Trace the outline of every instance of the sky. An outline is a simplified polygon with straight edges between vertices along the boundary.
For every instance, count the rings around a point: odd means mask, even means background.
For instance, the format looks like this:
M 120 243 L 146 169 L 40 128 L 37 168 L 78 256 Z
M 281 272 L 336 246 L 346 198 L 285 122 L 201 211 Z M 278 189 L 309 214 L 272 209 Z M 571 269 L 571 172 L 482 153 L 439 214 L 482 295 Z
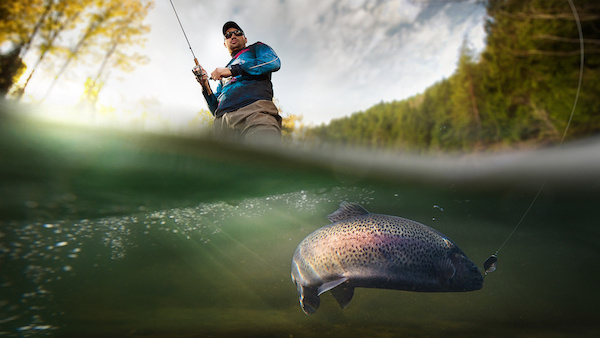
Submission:
M 478 52 L 485 46 L 485 7 L 477 0 L 452 1 L 448 0 L 221 0 L 217 1 L 173 0 L 195 55 L 203 67 L 209 72 L 228 63 L 230 57 L 223 44 L 222 27 L 226 21 L 235 20 L 244 31 L 250 43 L 260 41 L 272 47 L 280 57 L 282 68 L 273 75 L 274 94 L 285 116 L 290 114 L 301 115 L 305 125 L 317 125 L 364 110 L 382 101 L 402 100 L 420 93 L 436 82 L 451 75 L 456 68 L 460 47 L 465 39 Z M 207 106 L 191 70 L 195 64 L 169 0 L 156 0 L 156 5 L 147 18 L 151 31 L 144 46 L 135 50 L 149 57 L 150 63 L 137 67 L 133 73 L 113 72 L 100 95 L 100 104 L 129 113 L 115 113 L 131 116 L 146 111 L 146 116 L 168 120 L 170 126 L 185 125 Z M 97 67 L 91 69 L 79 68 L 71 71 L 45 102 L 57 106 L 75 104 L 80 98 L 85 80 Z M 26 97 L 33 98 L 42 96 L 49 80 L 42 75 L 28 86 Z

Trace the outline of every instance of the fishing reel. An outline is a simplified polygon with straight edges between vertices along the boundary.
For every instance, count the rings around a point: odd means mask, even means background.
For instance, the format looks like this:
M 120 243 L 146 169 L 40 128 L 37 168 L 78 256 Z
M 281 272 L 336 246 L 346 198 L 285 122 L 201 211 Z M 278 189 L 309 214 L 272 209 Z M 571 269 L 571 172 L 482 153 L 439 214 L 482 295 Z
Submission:
M 208 73 L 204 72 L 200 66 L 201 65 L 196 65 L 192 70 L 192 71 L 196 77 L 197 81 L 201 84 L 202 84 L 202 77 Z M 208 76 L 208 80 L 215 80 L 210 76 Z
M 199 83 L 202 83 L 202 77 L 207 74 L 201 69 L 200 65 L 196 65 L 192 70 L 196 78 Z

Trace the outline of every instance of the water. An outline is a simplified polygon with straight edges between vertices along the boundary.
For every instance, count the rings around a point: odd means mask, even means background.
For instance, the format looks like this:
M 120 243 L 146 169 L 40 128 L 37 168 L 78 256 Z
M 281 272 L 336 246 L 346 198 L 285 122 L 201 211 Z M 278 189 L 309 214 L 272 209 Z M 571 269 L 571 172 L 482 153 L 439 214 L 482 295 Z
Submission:
M 600 332 L 596 267 L 599 250 L 598 206 L 600 194 L 600 143 L 594 140 L 539 152 L 437 159 L 326 149 L 317 152 L 294 148 L 261 152 L 199 139 L 128 133 L 25 121 L 2 115 L 0 119 L 0 276 L 0 335 L 8 337 L 268 337 L 517 336 L 597 336 Z M 434 227 L 451 238 L 480 266 L 500 245 L 516 225 L 544 181 L 546 185 L 517 232 L 500 252 L 497 271 L 486 277 L 483 290 L 467 293 L 413 293 L 393 290 L 357 289 L 351 304 L 342 312 L 331 295 L 324 294 L 319 312 L 306 317 L 300 308 L 295 288 L 290 279 L 290 261 L 297 244 L 311 232 L 329 222 L 325 219 L 343 200 L 361 203 L 369 211 L 406 217 Z

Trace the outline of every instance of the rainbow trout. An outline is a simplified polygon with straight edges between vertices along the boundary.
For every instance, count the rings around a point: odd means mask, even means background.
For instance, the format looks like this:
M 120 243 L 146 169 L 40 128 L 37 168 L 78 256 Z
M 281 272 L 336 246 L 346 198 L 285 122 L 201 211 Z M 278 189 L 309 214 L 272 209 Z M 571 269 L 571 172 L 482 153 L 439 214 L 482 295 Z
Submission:
M 306 314 L 315 313 L 320 305 L 320 295 L 329 290 L 343 310 L 352 299 L 355 287 L 378 288 L 425 292 L 463 292 L 481 289 L 483 285 L 483 277 L 477 266 L 449 239 L 438 231 L 415 221 L 399 217 L 370 213 L 358 204 L 342 202 L 339 209 L 327 218 L 333 223 L 318 229 L 306 237 L 298 246 L 293 257 L 291 271 L 292 280 L 296 285 L 301 307 Z

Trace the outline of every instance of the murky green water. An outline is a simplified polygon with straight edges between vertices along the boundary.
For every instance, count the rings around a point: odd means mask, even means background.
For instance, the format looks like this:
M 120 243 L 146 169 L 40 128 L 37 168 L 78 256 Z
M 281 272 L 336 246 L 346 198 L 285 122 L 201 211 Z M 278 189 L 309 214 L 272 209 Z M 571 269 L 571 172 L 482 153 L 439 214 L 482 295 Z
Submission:
M 0 269 L 0 335 L 8 337 L 52 336 L 63 337 L 267 337 L 522 336 L 597 336 L 600 332 L 597 283 L 600 192 L 599 143 L 577 145 L 535 155 L 437 160 L 358 153 L 312 152 L 292 148 L 264 153 L 203 140 L 132 134 L 27 122 L 4 117 L 0 118 Z M 301 311 L 290 275 L 290 261 L 297 244 L 308 234 L 329 222 L 324 218 L 344 200 L 362 203 L 369 211 L 402 216 L 430 225 L 449 236 L 479 265 L 498 248 L 521 218 L 544 180 L 545 187 L 518 230 L 500 253 L 498 270 L 486 278 L 483 290 L 467 293 L 414 293 L 390 290 L 358 289 L 350 306 L 342 312 L 331 295 L 324 294 L 319 312 L 308 317 Z

